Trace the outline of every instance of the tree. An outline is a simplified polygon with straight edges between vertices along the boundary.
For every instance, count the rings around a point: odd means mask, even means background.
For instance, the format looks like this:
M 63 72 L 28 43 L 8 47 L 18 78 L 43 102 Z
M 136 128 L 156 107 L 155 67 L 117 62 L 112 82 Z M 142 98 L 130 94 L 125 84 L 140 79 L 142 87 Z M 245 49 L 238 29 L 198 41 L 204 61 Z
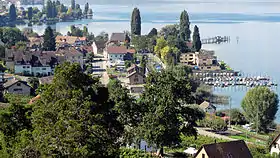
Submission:
M 28 19 L 31 20 L 33 16 L 33 11 L 32 7 L 29 7 L 28 10 Z
M 238 109 L 231 109 L 230 111 L 231 123 L 236 124 L 243 125 L 241 124 L 246 124 L 246 122 L 247 122 L 245 117 L 243 113 Z
M 90 76 L 85 74 L 79 64 L 71 64 L 67 62 L 56 67 L 54 78 L 52 83 L 45 87 L 42 93 L 40 94 L 41 98 L 35 102 L 32 115 L 31 116 L 34 129 L 33 135 L 36 146 L 39 150 L 42 157 L 108 157 L 113 156 L 119 151 L 119 139 L 123 132 L 123 127 L 118 120 L 118 112 L 114 110 L 115 108 L 115 104 L 109 100 L 109 92 L 106 87 L 102 87 L 97 78 L 93 78 Z
M 21 31 L 17 28 L 5 27 L 0 27 L 0 38 L 5 44 L 8 48 L 15 45 L 17 42 L 22 41 L 26 41 L 28 40 L 26 36 L 23 35 Z
M 189 16 L 186 10 L 185 10 L 181 13 L 180 18 L 180 25 L 179 23 L 180 29 L 180 37 L 185 41 L 191 40 L 190 39 L 190 33 L 191 35 L 190 27 Z
M 46 12 L 47 18 L 53 18 L 53 8 L 52 1 L 50 0 L 48 0 L 46 6 Z
M 131 34 L 134 35 L 141 35 L 141 19 L 140 12 L 138 8 L 134 8 L 132 13 L 131 20 Z
M 84 13 L 83 11 L 84 16 L 87 16 L 89 9 L 89 4 L 87 3 L 85 4 Z
M 15 20 L 16 22 L 17 13 L 16 12 L 16 8 L 14 4 L 11 4 L 9 10 L 9 15 L 10 21 L 14 22 Z
M 243 99 L 241 104 L 243 109 L 245 113 L 244 113 L 247 120 L 251 123 L 253 123 L 253 127 L 257 132 L 261 131 L 264 132 L 268 132 L 268 127 L 273 121 L 277 112 L 278 108 L 278 96 L 271 90 L 269 88 L 260 86 L 249 90 L 246 95 Z
M 157 29 L 156 28 L 152 28 L 152 30 L 148 33 L 148 37 L 158 36 L 157 35 Z
M 171 36 L 178 37 L 179 33 L 179 25 L 175 24 L 171 25 L 167 25 L 162 28 L 161 27 L 160 34 L 162 37 L 163 35 L 165 39 L 169 36 Z
M 76 5 L 75 0 L 71 0 L 71 6 L 72 10 L 75 10 Z
M 99 34 L 99 35 L 95 37 L 95 41 L 108 41 L 108 37 L 109 37 L 108 33 L 107 33 L 103 31 Z
M 155 48 L 154 49 L 154 50 L 157 55 L 157 56 L 161 58 L 161 53 L 162 49 L 168 45 L 167 41 L 162 37 L 161 37 L 157 39 Z
M 44 35 L 44 39 L 43 48 L 45 51 L 55 51 L 56 49 L 56 44 L 54 35 L 53 31 L 50 26 L 48 26 L 45 31 Z
M 83 34 L 84 35 L 82 36 L 87 37 L 89 33 L 88 34 L 88 29 L 85 25 L 83 28 L 83 32 L 82 30 Z
M 144 110 L 142 120 L 140 124 L 139 128 L 142 138 L 147 141 L 149 145 L 156 145 L 156 147 L 161 148 L 165 146 L 173 146 L 181 142 L 180 135 L 181 133 L 185 135 L 197 135 L 196 131 L 193 127 L 196 125 L 196 121 L 203 118 L 204 114 L 199 110 L 185 105 L 191 102 L 191 87 L 190 80 L 185 76 L 189 76 L 188 75 L 183 67 L 174 67 L 161 71 L 163 72 L 152 72 L 147 78 L 146 83 L 145 90 L 140 99 L 141 106 Z
M 193 40 L 192 44 L 193 42 L 193 47 L 194 51 L 198 52 L 199 51 L 200 51 L 202 44 L 200 38 L 199 27 L 198 29 L 197 25 L 195 25 L 193 35 Z

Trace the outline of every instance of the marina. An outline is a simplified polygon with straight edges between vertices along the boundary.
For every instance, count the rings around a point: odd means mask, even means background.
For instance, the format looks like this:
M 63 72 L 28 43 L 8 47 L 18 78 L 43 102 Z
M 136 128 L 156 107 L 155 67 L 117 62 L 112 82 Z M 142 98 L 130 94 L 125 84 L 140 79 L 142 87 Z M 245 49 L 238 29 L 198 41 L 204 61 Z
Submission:
M 201 39 L 201 43 L 204 44 L 216 44 L 225 43 L 229 43 L 230 41 L 230 36 L 222 36 L 224 37 L 220 36 L 217 36 L 208 38 L 204 39 Z
M 213 86 L 216 87 L 220 87 L 239 86 L 245 86 L 249 87 L 264 86 L 270 87 L 275 86 L 277 86 L 277 83 L 273 82 L 270 78 L 266 77 L 259 76 L 251 77 L 232 76 L 217 76 L 215 77 L 202 77 L 198 80 L 201 80 L 199 81 L 207 85 Z

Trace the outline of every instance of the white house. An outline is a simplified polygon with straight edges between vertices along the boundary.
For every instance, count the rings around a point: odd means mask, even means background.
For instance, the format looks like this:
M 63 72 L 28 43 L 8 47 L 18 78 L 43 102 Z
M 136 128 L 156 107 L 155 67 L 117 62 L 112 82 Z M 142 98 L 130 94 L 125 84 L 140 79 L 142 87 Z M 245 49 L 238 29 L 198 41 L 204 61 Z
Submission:
M 114 62 L 115 61 L 119 60 L 123 61 L 125 56 L 127 53 L 127 48 L 123 46 L 111 46 L 107 47 L 107 57 L 108 61 Z
M 199 106 L 204 112 L 211 113 L 215 113 L 216 109 L 216 108 L 213 104 L 206 101 L 204 101 L 204 102 L 199 105 Z
M 103 53 L 103 52 L 105 48 L 106 42 L 104 41 L 95 41 L 95 43 L 94 41 L 92 45 L 93 51 L 93 52 L 96 56 L 97 53 Z
M 52 70 L 51 66 L 45 65 L 46 66 L 34 67 L 30 68 L 32 69 L 32 74 L 35 76 L 41 75 L 48 76 L 52 74 Z
M 278 134 L 273 140 L 269 147 L 270 147 L 270 153 L 271 155 L 275 154 L 279 154 L 280 152 L 280 134 Z

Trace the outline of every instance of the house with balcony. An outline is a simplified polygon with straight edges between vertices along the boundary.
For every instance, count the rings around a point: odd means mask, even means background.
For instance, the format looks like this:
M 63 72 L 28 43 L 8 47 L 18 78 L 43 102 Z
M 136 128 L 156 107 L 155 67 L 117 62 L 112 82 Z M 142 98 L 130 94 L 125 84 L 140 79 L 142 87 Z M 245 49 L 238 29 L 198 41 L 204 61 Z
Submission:
M 6 53 L 6 67 L 12 71 L 14 71 L 15 74 L 22 75 L 43 76 L 48 76 L 53 74 L 54 69 L 58 64 L 58 62 L 54 52 L 52 51 L 39 51 L 29 52 L 18 51 L 8 50 Z
M 134 52 L 135 54 L 135 50 L 133 49 L 127 49 L 127 47 L 123 46 L 110 46 L 106 47 L 106 48 L 104 52 L 104 56 L 106 56 L 108 62 L 107 63 L 110 68 L 112 66 L 119 61 L 131 60 L 133 57 Z
M 196 60 L 196 53 L 190 52 L 186 53 L 181 53 L 180 58 L 180 62 L 183 66 L 184 65 L 190 66 L 197 65 Z
M 199 52 L 195 52 L 181 53 L 180 58 L 180 63 L 183 65 L 189 66 L 194 68 L 197 69 L 204 71 L 212 71 L 221 70 L 221 69 L 216 56 L 214 55 L 214 51 L 210 51 L 202 50 Z
M 221 69 L 216 56 L 213 55 L 215 54 L 207 53 L 200 53 L 198 54 L 197 54 L 196 58 L 197 66 L 198 66 L 200 70 L 212 71 L 221 70 Z

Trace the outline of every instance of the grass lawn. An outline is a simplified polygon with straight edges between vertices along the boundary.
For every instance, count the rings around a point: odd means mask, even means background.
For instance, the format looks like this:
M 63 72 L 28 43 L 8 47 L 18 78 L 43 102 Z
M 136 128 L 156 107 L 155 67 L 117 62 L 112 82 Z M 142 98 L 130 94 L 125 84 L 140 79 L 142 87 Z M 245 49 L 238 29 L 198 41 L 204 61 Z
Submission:
M 249 135 L 254 136 L 261 139 L 266 140 L 270 139 L 269 138 L 269 135 L 265 134 L 259 134 L 261 133 L 256 134 L 255 132 L 251 132 L 239 126 L 232 126 L 234 129 L 244 133 L 248 132 L 246 133 Z

